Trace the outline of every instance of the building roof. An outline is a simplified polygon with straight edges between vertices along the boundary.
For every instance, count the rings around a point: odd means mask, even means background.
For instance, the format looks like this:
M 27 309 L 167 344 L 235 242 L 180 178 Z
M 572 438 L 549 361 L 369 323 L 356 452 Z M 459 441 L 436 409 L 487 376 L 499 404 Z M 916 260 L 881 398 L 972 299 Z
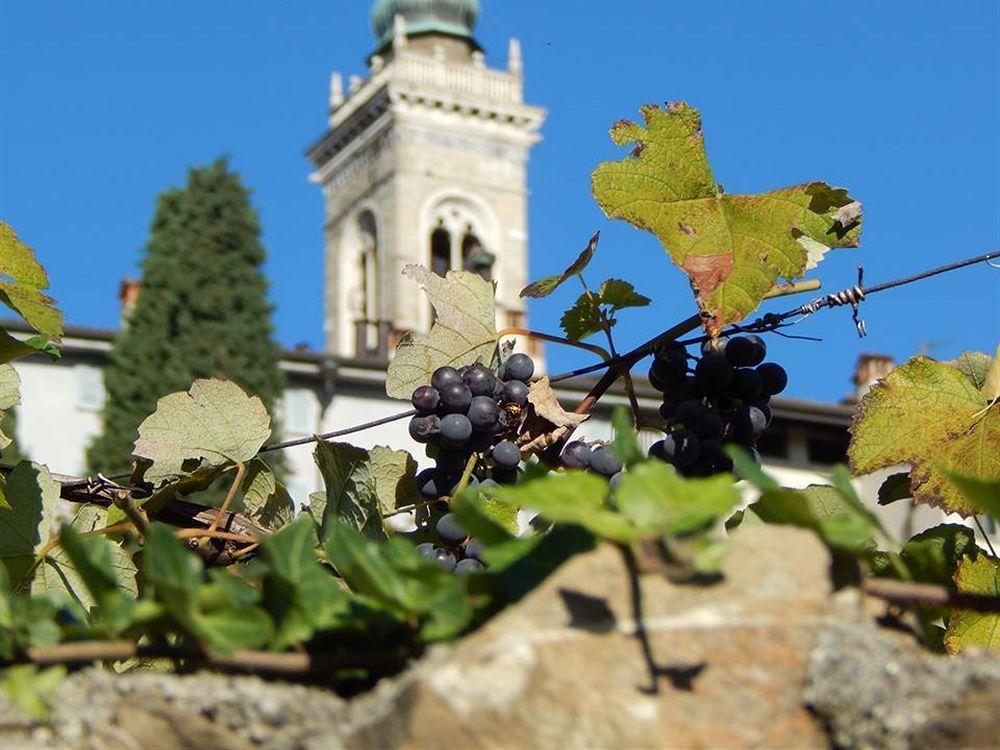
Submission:
M 371 20 L 376 39 L 376 47 L 380 48 L 392 41 L 394 18 L 398 15 L 404 19 L 406 36 L 415 36 L 428 33 L 440 33 L 473 41 L 472 31 L 478 15 L 479 7 L 478 0 L 376 0 L 373 6 Z

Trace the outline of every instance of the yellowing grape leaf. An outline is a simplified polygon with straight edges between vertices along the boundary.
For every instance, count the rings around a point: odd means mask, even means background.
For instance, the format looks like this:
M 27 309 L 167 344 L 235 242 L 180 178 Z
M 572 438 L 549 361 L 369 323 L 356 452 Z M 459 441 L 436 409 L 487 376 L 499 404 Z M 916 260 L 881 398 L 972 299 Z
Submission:
M 991 402 L 997 401 L 1000 397 L 1000 346 L 998 346 L 985 376 L 981 391 L 986 398 Z
M 387 370 L 386 391 L 390 397 L 409 399 L 414 389 L 429 383 L 431 375 L 438 367 L 449 365 L 455 368 L 480 362 L 490 365 L 494 359 L 496 344 L 494 285 L 473 273 L 462 271 L 449 271 L 443 279 L 423 266 L 408 265 L 403 268 L 403 274 L 417 282 L 425 292 L 437 313 L 437 317 L 428 334 L 407 333 L 399 343 Z
M 974 480 L 993 481 L 1000 477 L 1000 404 L 991 404 L 964 372 L 952 365 L 922 357 L 915 357 L 893 371 L 864 397 L 856 410 L 851 428 L 852 437 L 848 453 L 852 469 L 858 474 L 866 474 L 881 468 L 902 463 L 911 463 L 910 487 L 913 500 L 967 516 L 979 512 L 946 472 L 956 472 Z
M 983 389 L 987 375 L 993 359 L 988 355 L 981 352 L 970 351 L 962 353 L 954 359 L 946 362 L 962 371 L 978 389 Z
M 8 364 L 0 364 L 0 421 L 2 421 L 4 413 L 20 403 L 20 378 L 12 366 Z M 0 429 L 0 449 L 8 447 L 13 441 L 13 437 L 5 435 Z
M 43 292 L 49 285 L 47 274 L 36 258 L 33 250 L 21 240 L 9 225 L 0 220 L 0 301 L 16 312 L 35 329 L 49 338 L 56 339 L 62 335 L 62 317 L 53 300 Z
M 983 648 L 994 651 L 1000 651 L 1000 614 L 960 610 L 955 610 L 950 614 L 947 630 L 944 636 L 944 645 L 949 653 L 955 654 L 971 647 Z M 965 557 L 960 562 L 954 576 L 954 581 L 959 592 L 995 596 L 1000 596 L 1000 560 L 981 554 L 975 558 Z
M 625 120 L 617 122 L 609 133 L 617 146 L 636 144 L 630 155 L 621 161 L 601 163 L 592 175 L 593 194 L 607 216 L 625 220 L 658 236 L 674 263 L 688 275 L 708 331 L 715 333 L 724 325 L 741 320 L 758 306 L 766 293 L 781 279 L 795 279 L 817 264 L 831 247 L 857 247 L 860 238 L 861 206 L 844 191 L 816 181 L 755 195 L 726 195 L 716 183 L 706 156 L 699 111 L 683 103 L 673 103 L 662 109 L 653 105 L 641 108 L 644 125 Z
M 188 475 L 205 466 L 220 466 L 230 462 L 246 462 L 253 458 L 270 434 L 270 418 L 259 397 L 249 397 L 236 383 L 215 379 L 198 379 L 188 390 L 167 395 L 158 400 L 156 411 L 140 424 L 133 454 L 151 461 L 144 474 L 144 481 L 156 485 Z
M 550 294 L 565 281 L 581 273 L 589 263 L 596 251 L 600 233 L 596 232 L 590 239 L 587 246 L 576 259 L 562 274 L 545 277 L 529 284 L 520 293 L 519 297 L 543 298 Z

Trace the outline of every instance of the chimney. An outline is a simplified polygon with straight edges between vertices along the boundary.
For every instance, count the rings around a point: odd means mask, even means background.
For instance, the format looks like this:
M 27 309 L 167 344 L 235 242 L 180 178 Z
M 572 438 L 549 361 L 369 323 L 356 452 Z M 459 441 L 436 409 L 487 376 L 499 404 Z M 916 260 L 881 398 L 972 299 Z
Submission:
M 122 327 L 126 327 L 128 317 L 135 305 L 138 298 L 141 287 L 141 280 L 127 277 L 121 280 L 119 287 L 120 317 L 120 323 Z
M 894 361 L 891 356 L 874 353 L 862 353 L 858 358 L 852 380 L 855 386 L 854 397 L 854 402 L 859 402 L 875 383 L 889 374 L 893 367 Z

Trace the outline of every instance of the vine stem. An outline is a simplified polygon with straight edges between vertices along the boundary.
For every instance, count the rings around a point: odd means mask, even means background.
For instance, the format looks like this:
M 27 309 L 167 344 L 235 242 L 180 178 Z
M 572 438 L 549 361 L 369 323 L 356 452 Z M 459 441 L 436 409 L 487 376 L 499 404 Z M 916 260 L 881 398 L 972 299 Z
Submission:
M 176 534 L 179 539 L 189 539 L 212 538 L 241 542 L 248 544 L 257 544 L 260 540 L 248 535 L 214 529 L 184 528 L 186 529 L 179 529 Z
M 865 579 L 860 586 L 864 592 L 876 598 L 910 604 L 991 613 L 1000 612 L 1000 596 L 975 594 L 956 591 L 942 586 L 887 579 Z
M 387 416 L 351 427 L 330 432 L 292 440 L 278 442 L 263 446 L 258 452 L 260 454 L 335 438 L 369 429 L 378 426 L 411 417 L 418 413 L 414 408 L 406 411 Z
M 237 471 L 225 497 L 214 518 L 208 529 L 209 532 L 215 532 L 227 511 L 244 476 L 245 472 L 245 464 L 241 461 L 236 461 Z
M 517 335 L 575 347 L 587 350 L 600 356 L 605 360 L 611 359 L 613 355 L 600 346 L 553 335 L 539 332 L 528 329 L 511 327 L 503 329 L 497 333 L 497 338 L 507 335 Z
M 222 670 L 256 672 L 280 675 L 325 674 L 340 669 L 398 667 L 404 660 L 402 654 L 368 653 L 337 654 L 298 652 L 274 652 L 251 650 L 237 650 L 223 654 L 170 644 L 139 644 L 129 641 L 82 641 L 26 649 L 23 660 L 38 665 L 88 663 L 99 661 L 118 661 L 135 658 L 153 658 L 196 661 Z

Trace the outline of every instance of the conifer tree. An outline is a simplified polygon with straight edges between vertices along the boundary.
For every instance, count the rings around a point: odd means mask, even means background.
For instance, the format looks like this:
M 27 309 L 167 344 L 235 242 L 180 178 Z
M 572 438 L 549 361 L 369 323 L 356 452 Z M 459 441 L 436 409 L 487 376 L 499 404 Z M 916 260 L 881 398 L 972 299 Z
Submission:
M 233 380 L 250 393 L 260 396 L 271 413 L 283 386 L 279 349 L 273 339 L 266 280 L 262 272 L 266 252 L 260 241 L 260 226 L 247 189 L 225 159 L 190 170 L 186 187 L 167 190 L 159 197 L 142 263 L 142 285 L 137 299 L 113 345 L 105 375 L 107 399 L 104 409 L 104 430 L 89 447 L 87 457 L 91 470 L 114 474 L 128 470 L 139 423 L 154 410 L 159 396 L 188 388 L 195 378 L 216 377 Z

